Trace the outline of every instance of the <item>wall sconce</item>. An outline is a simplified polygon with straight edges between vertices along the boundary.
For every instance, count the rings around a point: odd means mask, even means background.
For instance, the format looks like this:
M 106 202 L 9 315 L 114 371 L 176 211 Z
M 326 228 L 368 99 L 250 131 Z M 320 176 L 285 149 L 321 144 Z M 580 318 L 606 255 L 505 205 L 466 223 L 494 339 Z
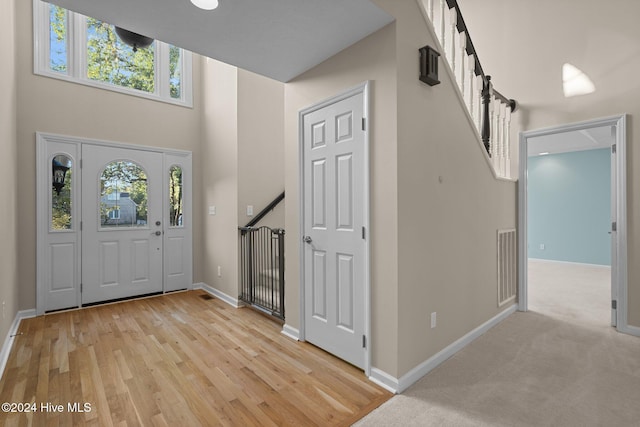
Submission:
M 432 86 L 439 84 L 438 75 L 438 62 L 440 54 L 429 46 L 425 46 L 419 49 L 420 55 L 420 81 Z
M 64 155 L 58 155 L 53 158 L 52 163 L 52 184 L 58 196 L 65 184 L 65 179 L 67 171 L 72 167 L 71 159 Z

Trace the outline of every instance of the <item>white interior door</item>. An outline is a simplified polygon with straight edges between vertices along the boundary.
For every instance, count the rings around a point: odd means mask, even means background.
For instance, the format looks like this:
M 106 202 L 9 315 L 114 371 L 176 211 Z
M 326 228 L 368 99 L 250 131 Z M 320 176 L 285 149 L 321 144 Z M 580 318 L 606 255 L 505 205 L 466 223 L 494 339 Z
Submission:
M 82 246 L 82 304 L 117 299 L 163 291 L 163 182 L 163 157 L 161 153 L 130 149 L 85 144 L 82 148 Z
M 365 282 L 367 275 L 365 229 L 366 221 L 365 166 L 364 93 L 359 92 L 349 97 L 303 114 L 303 228 L 305 244 L 303 254 L 305 305 L 305 339 L 362 369 L 365 364 L 365 311 L 366 301 Z

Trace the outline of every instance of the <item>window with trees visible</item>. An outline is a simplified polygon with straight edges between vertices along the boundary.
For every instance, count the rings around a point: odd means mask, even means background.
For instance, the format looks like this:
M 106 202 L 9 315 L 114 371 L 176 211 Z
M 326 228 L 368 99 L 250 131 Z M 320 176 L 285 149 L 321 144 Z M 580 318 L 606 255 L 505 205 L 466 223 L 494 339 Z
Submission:
M 123 161 L 117 161 L 108 164 L 103 170 L 100 177 L 101 196 L 99 201 L 100 207 L 101 227 L 147 227 L 148 204 L 147 175 L 143 168 L 133 162 Z
M 69 11 L 61 7 L 38 0 L 34 0 L 34 42 L 35 56 L 34 73 L 75 82 L 187 106 L 192 106 L 191 81 L 191 52 L 156 40 L 149 47 L 134 49 L 120 40 L 115 31 L 113 25 Z
M 171 227 L 183 227 L 183 182 L 182 180 L 183 176 L 181 167 L 174 165 L 169 169 L 169 197 L 170 201 L 169 206 L 169 222 Z
M 60 154 L 53 157 L 51 166 L 54 185 L 51 186 L 51 222 L 50 226 L 52 231 L 63 231 L 72 229 L 72 178 L 73 180 L 72 160 L 66 155 Z

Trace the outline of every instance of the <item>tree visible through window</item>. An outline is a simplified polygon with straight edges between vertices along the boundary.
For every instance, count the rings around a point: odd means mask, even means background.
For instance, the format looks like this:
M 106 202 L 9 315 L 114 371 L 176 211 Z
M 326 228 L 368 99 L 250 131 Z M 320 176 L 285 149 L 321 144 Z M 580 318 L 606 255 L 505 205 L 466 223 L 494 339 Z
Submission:
M 169 191 L 170 203 L 170 213 L 169 211 L 170 226 L 175 227 L 179 227 L 183 225 L 183 193 L 182 170 L 179 166 L 172 166 L 169 171 L 170 175 L 169 183 L 170 183 Z
M 87 78 L 152 93 L 155 89 L 155 61 L 154 54 L 155 42 L 147 48 L 139 49 L 134 53 L 133 48 L 123 43 L 116 34 L 113 26 L 93 18 L 87 18 Z
M 64 175 L 64 185 L 58 191 L 52 185 L 51 190 L 51 229 L 56 231 L 69 230 L 72 228 L 72 195 L 71 191 L 73 179 L 73 171 L 71 159 L 64 155 L 57 155 L 52 161 L 52 170 L 57 165 L 62 165 L 69 168 Z
M 147 175 L 141 167 L 134 163 L 126 161 L 118 161 L 108 164 L 104 169 L 100 177 L 101 192 L 100 205 L 101 227 L 128 227 L 145 226 L 147 222 L 148 208 Z
M 134 52 L 132 47 L 124 43 L 117 34 L 113 25 L 90 17 L 83 16 L 43 1 L 34 2 L 35 25 L 34 30 L 34 48 L 36 61 L 35 68 L 37 74 L 73 81 L 87 85 L 95 86 L 177 104 L 191 105 L 191 53 L 175 46 L 156 40 L 147 48 L 139 48 Z

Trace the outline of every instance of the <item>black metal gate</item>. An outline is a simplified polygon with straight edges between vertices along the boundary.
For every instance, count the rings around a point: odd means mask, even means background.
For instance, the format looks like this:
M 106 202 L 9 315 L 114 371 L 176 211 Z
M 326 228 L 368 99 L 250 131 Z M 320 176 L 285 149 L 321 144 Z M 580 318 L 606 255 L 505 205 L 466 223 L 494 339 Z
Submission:
M 240 274 L 241 292 L 238 298 L 244 302 L 265 311 L 278 318 L 284 320 L 284 229 L 272 229 L 264 226 L 255 228 L 251 227 L 240 227 Z

